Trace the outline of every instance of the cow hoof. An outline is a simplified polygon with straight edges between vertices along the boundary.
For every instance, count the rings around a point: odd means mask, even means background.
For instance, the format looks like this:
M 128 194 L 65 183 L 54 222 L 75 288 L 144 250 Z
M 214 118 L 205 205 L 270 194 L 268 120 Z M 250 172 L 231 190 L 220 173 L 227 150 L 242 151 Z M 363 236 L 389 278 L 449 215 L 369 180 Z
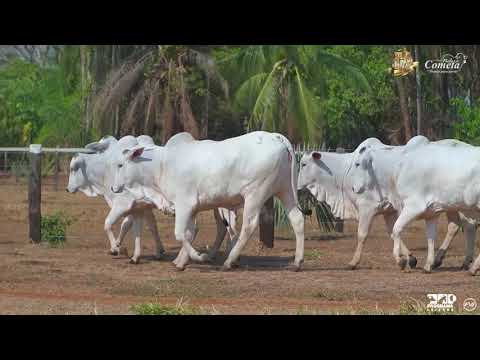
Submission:
M 113 256 L 117 256 L 119 255 L 119 251 L 117 250 L 111 250 L 107 253 L 109 253 L 109 255 Z
M 181 272 L 185 271 L 186 267 L 187 266 L 174 266 L 174 268 L 177 272 Z
M 423 269 L 423 273 L 426 274 L 431 274 L 432 272 L 431 267 L 430 269 L 424 268 Z
M 232 267 L 229 265 L 225 265 L 225 264 L 219 269 L 223 272 L 227 272 L 232 271 Z
M 347 266 L 347 269 L 350 270 L 354 270 L 358 267 L 356 266 L 358 265 L 354 264 L 349 263 Z
M 302 271 L 302 265 L 292 264 L 287 267 L 287 270 L 294 272 L 298 272 Z
M 135 264 L 135 265 L 139 264 L 139 259 L 137 259 L 131 258 L 130 260 L 130 264 Z
M 411 269 L 415 269 L 417 264 L 417 258 L 411 255 L 409 257 L 408 264 Z
M 398 266 L 399 266 L 401 270 L 404 270 L 407 264 L 407 260 L 406 259 L 402 257 L 398 262 Z
M 437 252 L 437 254 L 434 261 L 433 266 L 434 269 L 440 267 L 442 264 L 446 254 L 446 251 L 442 249 L 439 249 Z
M 471 276 L 475 276 L 478 270 L 479 269 L 473 269 L 473 267 L 470 267 L 470 269 L 468 271 Z
M 464 261 L 461 267 L 461 270 L 466 271 L 468 271 L 469 270 L 472 263 L 472 261 Z

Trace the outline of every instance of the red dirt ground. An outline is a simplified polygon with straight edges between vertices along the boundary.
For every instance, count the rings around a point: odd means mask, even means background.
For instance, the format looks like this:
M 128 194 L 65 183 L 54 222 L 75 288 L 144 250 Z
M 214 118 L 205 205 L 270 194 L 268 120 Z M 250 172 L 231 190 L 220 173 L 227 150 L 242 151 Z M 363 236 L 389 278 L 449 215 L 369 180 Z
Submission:
M 356 243 L 356 222 L 346 222 L 344 234 L 322 234 L 311 220 L 306 221 L 306 259 L 303 272 L 296 273 L 286 270 L 287 264 L 293 260 L 295 244 L 289 230 L 277 232 L 274 249 L 260 249 L 257 233 L 251 240 L 241 259 L 241 267 L 231 272 L 219 272 L 222 257 L 214 264 L 191 264 L 184 273 L 175 271 L 171 263 L 180 246 L 173 237 L 173 218 L 156 212 L 157 221 L 167 253 L 166 260 L 153 260 L 153 241 L 148 231 L 144 229 L 143 251 L 144 257 L 139 265 L 130 265 L 126 256 L 115 258 L 107 254 L 108 242 L 103 230 L 103 221 L 109 209 L 102 198 L 88 198 L 81 194 L 72 195 L 63 191 L 66 181 L 64 177 L 57 193 L 50 184 L 43 187 L 42 200 L 42 214 L 48 214 L 60 209 L 75 218 L 75 222 L 69 229 L 67 242 L 60 248 L 32 244 L 28 242 L 27 204 L 27 186 L 4 177 L 0 181 L 0 278 L 0 314 L 131 314 L 133 305 L 151 302 L 174 305 L 180 300 L 204 313 L 237 314 L 355 313 L 383 311 L 397 312 L 404 302 L 412 298 L 427 304 L 427 293 L 455 293 L 461 306 L 465 298 L 472 297 L 480 301 L 480 276 L 472 277 L 459 270 L 463 257 L 463 235 L 459 234 L 454 240 L 442 268 L 425 275 L 421 269 L 426 256 L 426 242 L 423 222 L 417 222 L 410 226 L 404 236 L 405 242 L 419 261 L 417 270 L 400 271 L 393 261 L 391 240 L 386 235 L 382 218 L 377 218 L 372 228 L 359 269 L 352 271 L 345 268 L 353 254 Z M 215 228 L 212 214 L 208 212 L 199 216 L 200 230 L 195 245 L 198 249 L 214 242 Z M 440 236 L 444 236 L 446 227 L 442 217 Z M 126 243 L 131 254 L 133 245 L 129 235 Z

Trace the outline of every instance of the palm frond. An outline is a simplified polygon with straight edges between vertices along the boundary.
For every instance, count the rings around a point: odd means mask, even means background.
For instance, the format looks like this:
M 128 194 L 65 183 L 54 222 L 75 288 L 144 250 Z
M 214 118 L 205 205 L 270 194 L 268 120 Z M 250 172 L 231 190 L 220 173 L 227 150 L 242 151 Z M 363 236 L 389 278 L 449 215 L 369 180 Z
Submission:
M 348 60 L 340 56 L 326 51 L 319 47 L 317 47 L 313 55 L 318 61 L 316 64 L 320 65 L 324 65 L 329 68 L 335 71 L 344 75 L 348 81 L 350 81 L 353 86 L 357 87 L 362 90 L 371 92 L 371 88 L 369 83 L 367 79 L 360 69 L 360 68 L 355 65 Z M 315 68 L 311 68 L 309 72 L 314 78 L 316 72 Z
M 137 92 L 130 103 L 127 109 L 125 117 L 122 123 L 122 133 L 124 134 L 130 131 L 134 127 L 136 122 L 140 121 L 139 114 L 140 110 L 145 102 L 145 92 L 142 86 Z
M 275 127 L 274 114 L 277 109 L 279 100 L 278 92 L 279 80 L 277 75 L 277 71 L 284 62 L 283 60 L 276 63 L 271 71 L 265 80 L 256 100 L 252 110 L 252 114 L 250 120 L 250 124 L 254 127 L 270 131 L 278 131 Z
M 299 131 L 302 135 L 305 141 L 312 141 L 316 138 L 321 138 L 321 133 L 319 103 L 313 94 L 305 85 L 304 81 L 296 67 L 295 70 L 295 74 L 293 80 L 290 85 L 289 98 L 289 110 L 292 116 L 296 121 L 296 125 Z
M 235 94 L 233 106 L 236 111 L 240 112 L 245 109 L 251 109 L 254 105 L 257 98 L 269 74 L 270 73 L 260 73 L 251 77 L 242 84 L 239 88 Z

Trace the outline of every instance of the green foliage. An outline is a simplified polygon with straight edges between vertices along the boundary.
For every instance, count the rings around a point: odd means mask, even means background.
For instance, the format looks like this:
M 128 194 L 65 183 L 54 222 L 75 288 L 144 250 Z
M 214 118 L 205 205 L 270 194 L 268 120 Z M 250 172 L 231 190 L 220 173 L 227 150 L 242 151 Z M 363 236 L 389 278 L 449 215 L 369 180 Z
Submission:
M 326 80 L 325 96 L 322 102 L 323 115 L 326 120 L 326 145 L 333 148 L 340 146 L 347 148 L 354 148 L 367 137 L 376 137 L 383 138 L 385 134 L 385 125 L 388 121 L 389 114 L 394 113 L 398 102 L 394 90 L 393 80 L 387 71 L 391 64 L 391 53 L 388 48 L 381 46 L 332 46 L 327 52 L 339 55 L 343 58 L 349 59 L 352 63 L 357 65 L 368 80 L 371 88 L 371 92 L 365 92 L 358 88 L 351 86 L 349 75 L 324 69 Z
M 74 146 L 82 144 L 85 139 L 81 121 L 81 115 L 82 101 L 79 89 L 75 84 L 75 80 L 65 74 L 65 70 L 58 66 L 50 67 L 44 67 L 19 60 L 14 60 L 0 70 L 0 144 L 4 146 L 10 146 L 27 145 L 33 142 L 39 142 L 45 146 L 54 145 Z
M 363 90 L 369 90 L 368 82 L 356 65 L 336 54 L 329 53 L 321 46 L 304 46 L 300 45 L 266 46 L 261 45 L 248 47 L 234 51 L 230 54 L 223 52 L 220 61 L 224 72 L 234 85 L 235 93 L 234 104 L 236 111 L 248 114 L 250 119 L 249 125 L 251 129 L 261 129 L 270 131 L 287 133 L 291 137 L 297 138 L 290 140 L 318 141 L 321 135 L 320 94 L 314 90 L 324 81 L 323 67 L 346 76 L 350 85 Z
M 186 306 L 182 304 L 178 304 L 174 306 L 167 305 L 163 305 L 159 303 L 148 303 L 136 305 L 132 307 L 132 311 L 137 315 L 171 315 L 169 316 L 176 315 L 196 315 L 199 313 L 196 309 Z
M 459 121 L 453 125 L 455 139 L 467 142 L 472 144 L 478 146 L 480 145 L 480 103 L 473 106 L 469 106 L 463 99 L 459 98 L 455 98 L 451 100 L 451 104 L 454 108 Z
M 41 241 L 48 243 L 51 247 L 56 247 L 62 244 L 66 241 L 66 233 L 67 229 L 72 223 L 72 219 L 61 211 L 58 211 L 51 215 L 43 215 L 41 221 Z
M 30 173 L 30 167 L 27 161 L 23 161 L 19 160 L 14 162 L 10 165 L 10 170 L 17 180 L 19 179 L 26 180 Z

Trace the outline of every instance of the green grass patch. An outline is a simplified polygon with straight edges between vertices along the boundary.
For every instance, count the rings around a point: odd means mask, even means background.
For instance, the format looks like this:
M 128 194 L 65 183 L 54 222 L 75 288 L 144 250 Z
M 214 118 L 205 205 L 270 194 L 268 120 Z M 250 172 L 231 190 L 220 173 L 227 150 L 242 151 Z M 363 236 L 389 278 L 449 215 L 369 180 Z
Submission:
M 304 251 L 304 259 L 307 260 L 318 260 L 322 255 L 323 257 L 323 253 L 316 249 L 308 249 Z
M 165 305 L 158 302 L 149 303 L 134 305 L 131 310 L 137 315 L 199 315 L 200 311 L 197 309 L 184 304 L 181 299 L 176 305 Z
M 73 223 L 72 219 L 61 211 L 57 211 L 57 212 L 51 215 L 46 215 L 42 216 L 41 221 L 41 241 L 47 243 L 49 246 L 56 247 L 63 244 L 66 240 L 66 236 L 67 228 Z

